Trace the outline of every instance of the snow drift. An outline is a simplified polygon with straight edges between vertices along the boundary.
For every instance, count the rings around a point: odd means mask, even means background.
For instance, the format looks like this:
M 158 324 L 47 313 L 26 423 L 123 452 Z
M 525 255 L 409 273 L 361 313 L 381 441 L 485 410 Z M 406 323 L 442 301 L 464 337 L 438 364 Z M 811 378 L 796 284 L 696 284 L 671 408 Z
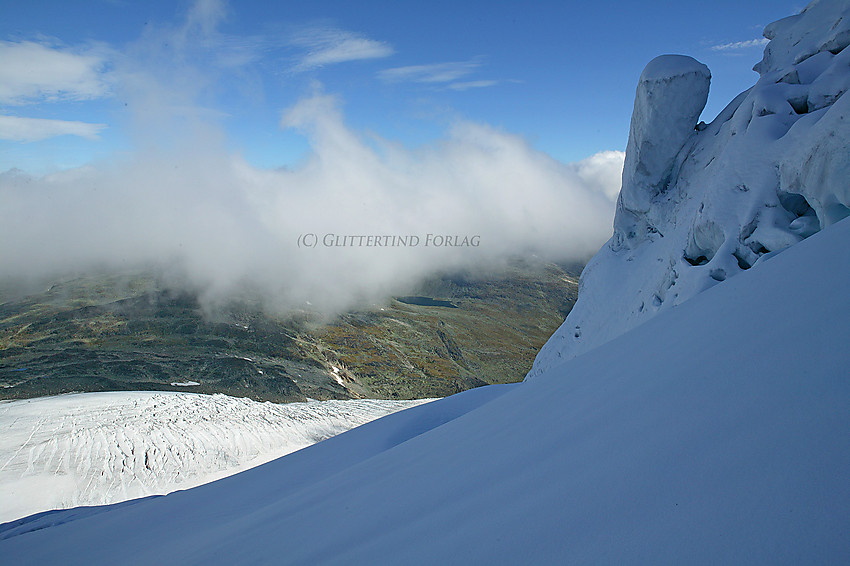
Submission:
M 696 123 L 707 99 L 709 69 L 687 56 L 662 56 L 648 64 L 639 81 L 612 237 L 583 271 L 578 301 L 566 320 L 539 353 L 529 376 L 538 375 L 558 362 L 586 352 L 728 278 L 750 269 L 762 256 L 784 249 L 850 214 L 850 98 L 844 95 L 850 85 L 850 4 L 840 0 L 818 0 L 796 15 L 768 25 L 764 33 L 769 40 L 763 60 L 754 67 L 761 75 L 756 85 L 733 100 L 710 125 Z

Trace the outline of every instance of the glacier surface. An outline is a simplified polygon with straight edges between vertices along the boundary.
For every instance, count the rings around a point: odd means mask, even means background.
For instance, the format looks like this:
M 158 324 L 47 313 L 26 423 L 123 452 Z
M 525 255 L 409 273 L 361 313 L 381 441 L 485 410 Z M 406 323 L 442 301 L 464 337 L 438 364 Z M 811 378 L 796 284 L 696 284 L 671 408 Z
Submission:
M 242 471 L 290 453 L 390 413 L 429 401 L 361 400 L 274 404 L 220 395 L 156 392 L 114 392 L 76 394 L 0 403 L 0 524 L 44 511 L 80 506 L 102 505 L 194 487 Z

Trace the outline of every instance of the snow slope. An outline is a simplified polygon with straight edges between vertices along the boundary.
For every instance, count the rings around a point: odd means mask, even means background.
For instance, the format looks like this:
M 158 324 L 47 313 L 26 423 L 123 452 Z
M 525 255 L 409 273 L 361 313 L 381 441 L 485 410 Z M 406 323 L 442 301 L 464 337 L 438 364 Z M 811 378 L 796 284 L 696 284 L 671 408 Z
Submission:
M 392 415 L 252 470 L 192 489 L 113 508 L 57 512 L 5 530 L 0 536 L 0 555 L 7 564 L 203 563 L 372 564 L 525 563 L 850 564 L 850 378 L 850 349 L 850 220 L 844 220 L 583 356 L 568 361 L 533 380 L 511 386 L 480 388 Z
M 590 350 L 728 278 L 750 269 L 762 256 L 787 247 L 850 214 L 850 98 L 845 94 L 850 86 L 850 6 L 846 0 L 820 0 L 811 3 L 801 14 L 772 23 L 763 32 L 769 40 L 763 60 L 754 67 L 761 75 L 756 85 L 736 98 L 708 125 L 696 125 L 708 93 L 708 68 L 688 57 L 664 55 L 649 63 L 639 80 L 612 238 L 588 264 L 582 275 L 578 300 L 567 319 L 538 354 L 529 378 L 564 360 Z
M 79 394 L 0 403 L 0 524 L 46 510 L 88 505 L 102 505 L 197 486 L 269 461 L 398 410 L 426 402 L 367 400 L 310 402 L 281 405 L 225 396 L 176 393 L 119 392 Z

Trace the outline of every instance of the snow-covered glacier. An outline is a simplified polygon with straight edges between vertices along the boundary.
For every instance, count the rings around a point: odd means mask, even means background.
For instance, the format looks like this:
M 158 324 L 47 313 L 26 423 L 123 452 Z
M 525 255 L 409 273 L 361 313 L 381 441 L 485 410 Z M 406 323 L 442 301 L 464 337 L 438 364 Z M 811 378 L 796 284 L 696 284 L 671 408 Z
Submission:
M 734 99 L 710 124 L 696 123 L 708 97 L 709 69 L 689 57 L 664 55 L 647 64 L 638 84 L 612 238 L 589 263 L 582 274 L 578 300 L 566 320 L 539 353 L 528 377 L 538 375 L 560 362 L 590 350 L 728 278 L 749 270 L 763 257 L 782 250 L 850 214 L 850 98 L 844 96 L 850 84 L 850 4 L 841 0 L 818 0 L 796 15 L 768 25 L 763 33 L 768 40 L 763 59 L 754 68 L 761 76 L 754 86 Z
M 40 512 L 79 506 L 102 505 L 194 487 L 254 467 L 396 411 L 417 405 L 429 400 L 400 401 L 386 400 L 338 400 L 283 404 L 265 403 L 222 395 L 158 392 L 112 392 L 75 394 L 0 403 L 0 524 Z

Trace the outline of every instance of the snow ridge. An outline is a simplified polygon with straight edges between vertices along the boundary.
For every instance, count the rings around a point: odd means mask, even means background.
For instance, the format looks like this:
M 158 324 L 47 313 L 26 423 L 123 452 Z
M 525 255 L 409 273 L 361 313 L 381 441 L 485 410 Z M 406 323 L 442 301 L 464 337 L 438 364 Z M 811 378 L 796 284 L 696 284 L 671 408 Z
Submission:
M 710 125 L 696 122 L 707 95 L 709 70 L 691 58 L 665 55 L 649 63 L 638 85 L 620 196 L 614 223 L 614 235 L 589 263 L 582 274 L 578 301 L 564 323 L 540 351 L 527 377 L 537 376 L 556 364 L 594 348 L 728 278 L 752 268 L 762 257 L 786 248 L 850 214 L 850 97 L 844 95 L 850 87 L 850 7 L 842 0 L 820 0 L 811 3 L 799 14 L 768 25 L 763 34 L 769 39 L 762 61 L 754 67 L 761 75 L 755 86 L 735 98 Z

